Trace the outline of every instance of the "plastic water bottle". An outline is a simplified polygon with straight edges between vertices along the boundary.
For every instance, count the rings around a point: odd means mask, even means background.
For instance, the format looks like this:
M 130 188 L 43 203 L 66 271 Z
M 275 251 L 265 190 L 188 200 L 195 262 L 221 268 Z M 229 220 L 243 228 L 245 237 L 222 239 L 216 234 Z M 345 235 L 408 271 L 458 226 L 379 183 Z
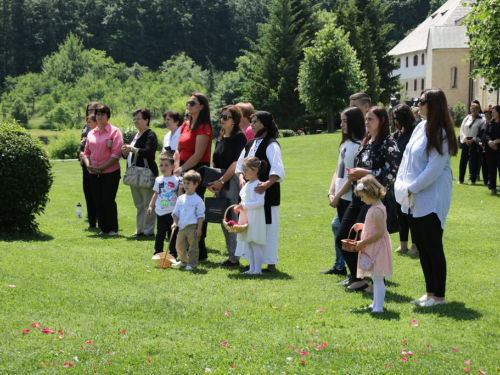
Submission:
M 79 202 L 76 207 L 76 214 L 77 218 L 82 218 L 82 206 Z

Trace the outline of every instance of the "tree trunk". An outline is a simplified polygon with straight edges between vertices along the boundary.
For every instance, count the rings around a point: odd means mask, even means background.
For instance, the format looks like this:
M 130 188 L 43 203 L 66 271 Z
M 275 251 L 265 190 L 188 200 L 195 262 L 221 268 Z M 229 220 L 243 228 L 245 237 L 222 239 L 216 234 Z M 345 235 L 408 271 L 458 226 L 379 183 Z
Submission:
M 329 107 L 327 111 L 327 127 L 328 133 L 333 133 L 335 132 L 335 128 L 334 113 L 333 108 Z

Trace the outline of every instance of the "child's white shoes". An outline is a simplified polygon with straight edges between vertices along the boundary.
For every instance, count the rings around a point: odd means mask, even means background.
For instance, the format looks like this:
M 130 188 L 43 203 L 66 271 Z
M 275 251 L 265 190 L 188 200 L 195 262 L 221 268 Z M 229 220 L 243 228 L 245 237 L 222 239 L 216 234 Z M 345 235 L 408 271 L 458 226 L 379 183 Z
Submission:
M 196 268 L 188 265 L 183 269 L 186 271 L 190 271 L 195 269 Z
M 182 262 L 183 261 L 178 261 L 174 263 L 170 266 L 172 267 L 176 267 L 187 266 L 187 264 Z

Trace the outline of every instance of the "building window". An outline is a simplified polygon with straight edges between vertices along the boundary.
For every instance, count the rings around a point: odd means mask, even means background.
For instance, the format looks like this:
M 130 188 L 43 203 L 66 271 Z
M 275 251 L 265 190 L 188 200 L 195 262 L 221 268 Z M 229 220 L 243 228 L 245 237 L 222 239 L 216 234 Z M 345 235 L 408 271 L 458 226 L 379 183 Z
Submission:
M 458 87 L 458 69 L 457 67 L 453 67 L 452 69 L 451 67 L 451 72 L 450 87 L 453 89 L 457 89 Z
M 405 61 L 406 59 L 406 67 L 410 66 L 409 65 L 409 58 L 407 55 Z
M 423 52 L 421 55 L 421 65 L 424 65 L 424 56 L 425 56 Z
M 414 91 L 417 91 L 418 87 L 417 89 L 417 81 L 415 78 L 414 83 Z
M 424 84 L 424 79 L 421 79 L 421 90 L 424 90 L 425 85 Z
M 406 82 L 406 90 L 408 93 L 408 82 Z
M 414 55 L 413 64 L 414 66 L 418 66 L 418 55 Z

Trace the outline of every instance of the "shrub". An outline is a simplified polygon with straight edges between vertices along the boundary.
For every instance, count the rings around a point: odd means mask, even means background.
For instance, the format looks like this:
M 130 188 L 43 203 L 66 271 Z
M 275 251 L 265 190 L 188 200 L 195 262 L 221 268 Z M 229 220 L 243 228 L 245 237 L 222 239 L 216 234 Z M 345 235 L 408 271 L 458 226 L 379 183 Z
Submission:
M 289 129 L 281 129 L 283 130 L 279 130 L 279 134 L 278 138 L 281 138 L 292 137 L 296 135 L 294 131 Z
M 458 101 L 454 108 L 455 116 L 454 122 L 455 126 L 456 127 L 460 127 L 462 123 L 463 120 L 467 114 L 467 110 L 465 105 L 463 103 L 459 102 Z
M 0 179 L 3 185 L 0 193 L 0 232 L 9 233 L 13 232 L 34 233 L 38 231 L 38 225 L 35 220 L 35 215 L 43 213 L 48 200 L 48 193 L 53 182 L 52 167 L 42 142 L 37 139 L 17 124 L 5 123 L 0 126 Z
M 150 123 L 150 127 L 153 128 L 166 128 L 165 122 L 164 121 L 156 120 L 151 120 Z
M 128 142 L 130 138 L 137 130 L 134 126 L 128 126 L 121 129 L 123 140 L 124 143 L 128 143 Z
M 78 136 L 73 134 L 65 134 L 56 140 L 50 143 L 49 152 L 51 159 L 73 159 L 77 157 L 77 153 L 79 149 L 80 145 Z
M 72 117 L 72 113 L 68 106 L 62 104 L 58 104 L 47 116 L 48 121 L 52 124 L 57 124 L 57 129 L 62 130 L 66 128 L 72 128 L 74 124 Z
M 12 106 L 11 112 L 11 116 L 21 124 L 23 125 L 27 125 L 28 123 L 28 113 L 26 107 L 24 103 L 20 98 L 16 98 Z

